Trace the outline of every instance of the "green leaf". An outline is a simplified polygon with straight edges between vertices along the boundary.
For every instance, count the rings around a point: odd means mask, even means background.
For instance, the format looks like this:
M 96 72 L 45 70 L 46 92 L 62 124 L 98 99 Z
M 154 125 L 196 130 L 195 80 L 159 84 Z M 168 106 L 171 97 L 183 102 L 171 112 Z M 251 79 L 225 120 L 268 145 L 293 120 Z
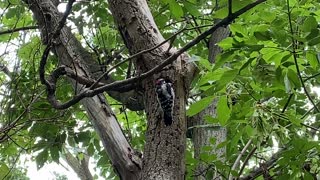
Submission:
M 271 37 L 269 32 L 267 31 L 263 31 L 265 32 L 254 32 L 254 35 L 258 40 L 265 41 L 271 40 Z
M 31 131 L 31 133 L 35 135 L 36 136 L 45 137 L 43 138 L 55 137 L 59 130 L 59 127 L 56 125 L 52 124 L 36 123 L 32 126 Z
M 6 164 L 2 162 L 0 162 L 0 179 L 4 179 L 7 174 L 8 174 L 10 170 Z
M 249 137 L 253 137 L 256 135 L 256 131 L 253 127 L 252 129 L 252 126 L 248 125 L 244 128 L 244 132 L 246 132 Z
M 218 81 L 214 84 L 209 89 L 205 91 L 205 94 L 209 96 L 212 95 L 217 92 L 225 88 L 227 84 L 234 80 L 237 75 L 238 75 L 238 70 L 236 69 L 232 69 L 234 70 L 229 70 L 223 73 Z
M 213 117 L 209 115 L 205 115 L 204 118 L 205 119 L 207 123 L 212 124 L 217 124 L 218 123 L 218 119 Z
M 217 43 L 219 46 L 225 50 L 228 49 L 228 50 L 233 47 L 234 39 L 232 37 L 228 37 L 224 39 Z
M 213 18 L 219 19 L 223 19 L 223 18 L 227 17 L 228 13 L 228 9 L 225 5 L 225 7 L 221 8 L 217 11 L 214 13 Z
M 210 105 L 210 104 L 213 100 L 214 97 L 212 96 L 208 96 L 210 97 L 206 97 L 195 103 L 190 106 L 190 107 L 187 111 L 187 116 L 193 116 L 197 114 L 203 110 Z
M 313 53 L 308 51 L 307 53 L 306 51 L 306 58 L 309 63 L 310 63 L 311 67 L 315 70 L 317 70 L 317 69 L 319 62 L 317 58 L 316 54 Z
M 309 41 L 308 40 L 308 45 L 311 46 L 312 46 L 316 45 L 320 43 L 320 36 L 319 36 L 317 37 L 316 37 L 312 39 Z
M 51 157 L 54 162 L 59 163 L 59 156 L 60 158 L 59 153 L 59 148 L 56 146 L 52 146 L 50 149 L 50 153 Z
M 317 29 L 312 29 L 310 33 L 304 38 L 309 41 L 310 40 L 318 36 L 319 34 L 319 30 Z
M 252 61 L 256 58 L 251 58 L 249 59 L 243 64 L 239 70 L 239 74 L 240 74 L 242 70 L 248 67 L 248 65 L 252 63 Z
M 206 73 L 199 81 L 199 85 L 201 86 L 204 85 L 211 84 L 215 81 L 219 80 L 225 71 L 226 70 L 221 68 L 216 70 L 215 71 Z
M 48 157 L 48 153 L 47 149 L 45 149 L 39 153 L 36 157 L 37 168 L 39 169 L 43 167 L 45 162 L 47 161 Z
M 220 82 L 223 82 L 223 84 L 226 84 L 232 81 L 237 76 L 238 72 L 238 71 L 237 69 L 234 69 L 224 72 L 222 76 L 221 77 Z
M 238 32 L 239 33 L 243 36 L 242 37 L 248 36 L 246 35 L 248 34 L 247 30 L 243 25 L 239 24 L 231 24 L 230 26 L 230 30 L 234 33 Z
M 192 55 L 189 60 L 188 63 L 195 62 L 197 62 L 201 68 L 205 68 L 207 70 L 211 70 L 212 68 L 212 64 L 207 60 L 209 59 L 205 59 L 199 56 L 193 55 Z
M 315 179 L 312 175 L 311 173 L 310 175 L 310 172 L 305 171 L 303 179 L 306 180 L 314 180 Z
M 295 87 L 296 88 L 302 87 L 301 86 L 301 84 L 298 76 L 296 72 L 293 70 L 289 68 L 288 67 L 287 75 L 290 81 Z
M 227 122 L 230 117 L 231 110 L 229 109 L 227 96 L 221 96 L 219 100 L 217 106 L 217 117 L 219 121 L 220 125 L 225 126 Z
M 77 158 L 81 161 L 84 159 L 84 154 L 81 152 L 77 154 Z
M 284 81 L 285 87 L 287 93 L 291 93 L 291 86 L 287 73 L 284 77 Z
M 16 8 L 12 8 L 8 9 L 8 10 L 6 14 L 6 18 L 8 19 L 13 18 L 18 15 L 17 14 L 18 9 Z
M 290 123 L 291 122 L 295 125 L 300 127 L 301 126 L 300 122 L 301 123 L 300 115 L 299 117 L 296 112 L 297 111 L 292 110 L 288 110 L 287 112 Z
M 95 151 L 94 148 L 94 147 L 93 143 L 90 143 L 87 149 L 87 152 L 89 156 L 93 156 Z
M 216 149 L 219 149 L 227 146 L 228 142 L 229 141 L 224 141 L 220 143 L 216 146 Z
M 199 11 L 198 7 L 194 4 L 187 1 L 185 1 L 184 4 L 185 9 L 192 15 L 195 16 L 200 16 L 201 14 Z
M 170 0 L 169 3 L 169 7 L 170 11 L 176 19 L 178 19 L 182 17 L 183 15 L 183 10 L 181 6 L 174 0 Z
M 303 31 L 307 32 L 311 32 L 312 29 L 316 29 L 318 25 L 318 23 L 315 17 L 314 16 L 310 16 L 306 18 L 303 24 L 302 29 Z
M 84 143 L 85 146 L 88 145 L 91 137 L 91 133 L 88 131 L 83 131 L 85 132 L 81 132 L 77 134 L 76 139 L 75 137 L 76 142 L 80 142 Z

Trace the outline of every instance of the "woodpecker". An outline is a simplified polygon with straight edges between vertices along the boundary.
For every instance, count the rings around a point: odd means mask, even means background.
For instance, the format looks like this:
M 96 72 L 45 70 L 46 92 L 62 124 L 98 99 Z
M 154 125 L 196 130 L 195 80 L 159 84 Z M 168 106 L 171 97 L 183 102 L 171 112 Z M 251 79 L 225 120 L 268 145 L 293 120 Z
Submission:
M 166 126 L 171 125 L 173 121 L 173 108 L 175 95 L 174 94 L 174 90 L 171 82 L 162 78 L 160 78 L 156 80 L 156 88 L 157 98 L 160 105 L 162 109 L 163 113 L 164 122 Z

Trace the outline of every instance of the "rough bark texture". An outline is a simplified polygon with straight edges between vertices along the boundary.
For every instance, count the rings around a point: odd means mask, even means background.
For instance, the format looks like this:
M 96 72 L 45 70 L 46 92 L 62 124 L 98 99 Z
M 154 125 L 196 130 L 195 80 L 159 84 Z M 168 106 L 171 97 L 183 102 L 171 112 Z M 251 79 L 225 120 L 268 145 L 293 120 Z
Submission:
M 144 151 L 143 169 L 142 170 L 141 179 L 184 179 L 185 169 L 184 155 L 186 140 L 186 119 L 185 114 L 186 92 L 188 85 L 184 80 L 187 69 L 185 62 L 186 56 L 180 56 L 177 61 L 167 67 L 160 73 L 148 78 L 141 83 L 144 89 L 145 109 L 148 121 L 148 127 L 146 135 L 146 143 Z M 121 34 L 129 51 L 133 54 L 155 46 L 164 40 L 155 23 L 145 0 L 108 0 L 112 13 Z M 162 112 L 157 101 L 155 89 L 155 80 L 160 77 L 168 78 L 173 82 L 176 96 L 174 106 L 174 123 L 170 126 L 165 126 L 163 122 Z M 163 46 L 149 53 L 145 53 L 135 60 L 135 65 L 138 74 L 148 71 L 160 63 L 174 51 L 172 48 L 167 54 L 168 44 L 164 44 Z
M 209 60 L 211 63 L 215 63 L 216 57 L 222 50 L 217 44 L 219 42 L 229 36 L 230 32 L 229 28 L 220 27 L 214 32 L 210 39 L 209 44 L 209 57 L 208 55 Z
M 122 132 L 121 128 L 118 123 L 110 107 L 106 101 L 104 95 L 100 94 L 91 98 L 86 98 L 81 101 L 89 116 L 94 128 L 99 135 L 106 151 L 112 163 L 119 175 L 123 179 L 138 179 L 139 173 L 141 166 L 140 158 L 136 156 L 133 150 L 130 146 Z M 94 60 L 89 54 L 81 45 L 73 35 L 68 27 L 63 27 L 58 39 L 56 39 L 52 49 L 59 59 L 61 65 L 65 65 L 75 70 L 80 75 L 93 78 L 99 75 L 90 72 L 100 72 L 96 71 L 98 67 Z M 38 23 L 41 33 L 43 43 L 46 44 L 48 36 L 60 20 L 62 16 L 58 11 L 55 4 L 49 0 L 23 0 L 29 7 Z M 74 86 L 78 91 L 83 87 L 75 82 L 72 82 Z
M 210 143 L 210 139 L 215 138 L 216 142 L 215 141 L 215 146 L 226 140 L 227 134 L 227 129 L 218 125 L 213 127 L 203 125 L 208 125 L 204 118 L 207 115 L 214 117 L 216 117 L 216 108 L 217 100 L 214 100 L 211 105 L 194 117 L 192 119 L 192 125 L 200 128 L 193 128 L 192 134 L 195 154 L 194 153 L 195 158 L 200 160 L 201 162 L 200 155 L 202 151 L 202 147 L 213 145 Z M 214 63 L 217 55 L 221 52 L 221 48 L 215 44 L 228 36 L 229 34 L 229 28 L 218 28 L 213 34 L 210 39 L 209 46 L 209 62 Z M 207 179 L 205 174 L 209 171 L 207 163 L 200 163 L 197 168 L 195 175 L 195 180 L 203 180 Z M 223 161 L 224 157 L 226 153 L 226 148 L 216 149 L 210 153 L 214 154 Z M 223 179 L 215 172 L 213 179 Z
M 203 125 L 207 125 L 207 123 L 204 119 L 204 116 L 208 115 L 211 116 L 216 117 L 216 107 L 217 101 L 215 100 L 214 99 L 213 103 L 195 117 L 196 121 L 196 124 L 194 129 L 193 130 L 193 139 L 195 150 L 195 155 L 194 153 L 195 158 L 201 161 L 205 161 L 205 159 L 200 159 L 200 154 L 203 153 L 202 148 L 205 146 L 212 146 L 211 142 L 210 144 L 210 139 L 215 138 L 216 141 L 214 146 L 218 145 L 222 142 L 226 141 L 226 139 L 227 131 L 225 127 L 222 127 L 218 125 L 214 126 L 201 126 Z M 195 179 L 199 180 L 203 180 L 207 179 L 205 175 L 209 172 L 207 171 L 212 171 L 212 169 L 208 169 L 208 165 L 205 163 L 200 163 L 197 168 L 195 175 Z M 204 152 L 206 153 L 210 153 L 214 154 L 223 161 L 226 152 L 226 148 L 225 147 L 217 149 L 214 147 L 212 148 L 215 149 L 211 152 Z M 216 178 L 220 176 L 217 173 L 214 177 L 214 179 L 218 179 Z M 196 127 L 199 126 L 198 128 Z

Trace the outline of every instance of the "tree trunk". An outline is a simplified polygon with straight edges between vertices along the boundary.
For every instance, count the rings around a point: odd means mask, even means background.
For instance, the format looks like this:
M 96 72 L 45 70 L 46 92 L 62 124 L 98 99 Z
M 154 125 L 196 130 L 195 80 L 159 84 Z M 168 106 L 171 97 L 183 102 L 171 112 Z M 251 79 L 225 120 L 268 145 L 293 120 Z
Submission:
M 226 153 L 226 149 L 225 147 L 218 149 L 214 149 L 217 145 L 225 141 L 227 137 L 227 128 L 218 125 L 210 126 L 205 126 L 208 125 L 204 118 L 207 115 L 214 117 L 216 117 L 216 110 L 217 98 L 207 108 L 191 119 L 192 119 L 192 126 L 196 127 L 192 129 L 192 138 L 194 145 L 195 158 L 199 160 L 199 164 L 196 171 L 195 176 L 195 180 L 203 180 L 207 179 L 206 175 L 209 171 L 214 172 L 213 179 L 223 179 L 218 173 L 213 171 L 212 169 L 207 169 L 210 167 L 205 163 L 201 163 L 200 155 L 204 146 L 212 146 L 209 139 L 215 138 L 215 144 L 213 148 L 214 150 L 210 153 L 216 155 L 220 160 L 224 161 Z M 215 44 L 229 36 L 229 28 L 218 28 L 213 34 L 210 39 L 209 46 L 209 62 L 214 63 L 217 55 L 221 52 L 221 48 Z
M 84 98 L 81 102 L 86 110 L 96 132 L 97 132 L 101 139 L 105 149 L 113 165 L 121 179 L 138 179 L 141 166 L 140 158 L 136 156 L 133 150 L 127 141 L 110 107 L 106 101 L 104 95 L 100 94 L 91 98 Z M 96 62 L 82 46 L 72 34 L 70 28 L 65 27 L 61 29 L 60 36 L 56 39 L 52 49 L 58 57 L 60 61 L 60 64 L 65 65 L 75 70 L 79 76 L 96 77 L 97 75 L 92 73 L 98 67 Z M 59 13 L 53 1 L 47 0 L 37 1 L 39 0 L 23 0 L 29 7 L 38 23 L 41 33 L 44 45 L 48 42 L 48 36 L 57 25 L 62 17 L 62 13 Z M 78 90 L 84 87 L 73 81 L 74 88 Z
M 121 179 L 184 179 L 185 170 L 184 153 L 185 149 L 186 123 L 185 108 L 188 86 L 193 73 L 192 65 L 186 65 L 187 55 L 181 55 L 175 62 L 165 68 L 162 72 L 144 80 L 141 84 L 144 89 L 144 99 L 145 109 L 148 120 L 148 127 L 144 154 L 143 169 L 140 177 L 141 164 L 140 158 L 136 155 L 124 136 L 118 123 L 103 95 L 98 95 L 91 98 L 85 98 L 81 102 L 86 110 L 93 125 L 100 137 L 111 161 Z M 126 1 L 115 1 L 109 0 L 110 7 L 125 43 L 128 48 L 130 53 L 133 54 L 155 46 L 164 40 L 155 23 L 145 0 Z M 93 78 L 99 77 L 101 73 L 95 74 L 91 72 L 98 72 L 96 63 L 85 49 L 81 45 L 72 34 L 69 28 L 65 27 L 61 29 L 59 37 L 55 41 L 52 50 L 58 56 L 61 65 L 65 65 L 76 71 L 78 75 Z M 49 0 L 40 1 L 34 0 L 24 0 L 32 11 L 38 23 L 41 30 L 42 40 L 45 45 L 48 41 L 49 35 L 59 22 L 63 15 L 57 11 L 56 4 Z M 173 116 L 174 122 L 171 126 L 165 126 L 163 122 L 163 113 L 160 109 L 157 100 L 155 90 L 155 80 L 161 76 L 172 81 L 175 91 L 174 112 Z M 138 75 L 151 69 L 162 62 L 176 49 L 168 49 L 170 44 L 165 44 L 157 49 L 142 55 L 135 60 L 135 65 Z M 74 87 L 78 92 L 83 86 L 76 82 L 72 81 Z
M 186 146 L 186 120 L 185 111 L 186 97 L 189 84 L 184 75 L 193 73 L 187 72 L 186 60 L 187 56 L 183 55 L 178 58 L 174 63 L 168 66 L 160 73 L 148 78 L 141 82 L 144 92 L 145 109 L 148 121 L 148 127 L 146 135 L 146 141 L 141 179 L 155 179 L 159 180 L 164 179 L 184 179 L 185 169 L 184 153 Z M 141 51 L 155 46 L 164 40 L 157 27 L 145 0 L 108 0 L 112 13 L 124 41 L 131 54 L 134 54 Z M 162 112 L 159 107 L 155 90 L 155 80 L 160 77 L 173 81 L 175 91 L 174 112 L 173 117 L 174 121 L 172 125 L 168 126 L 164 126 Z M 165 44 L 151 52 L 146 53 L 137 58 L 134 63 L 137 70 L 138 75 L 151 69 L 160 63 L 172 53 L 176 49 L 171 49 L 168 53 L 169 44 Z

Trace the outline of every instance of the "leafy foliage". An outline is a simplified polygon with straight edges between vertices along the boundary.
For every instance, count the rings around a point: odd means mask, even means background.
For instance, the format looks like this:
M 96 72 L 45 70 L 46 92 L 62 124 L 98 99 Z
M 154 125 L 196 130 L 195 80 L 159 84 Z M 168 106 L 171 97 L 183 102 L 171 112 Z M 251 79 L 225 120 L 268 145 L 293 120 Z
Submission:
M 319 45 L 317 30 L 318 32 L 318 4 L 312 1 L 268 1 L 267 3 L 245 13 L 234 23 L 230 27 L 232 35 L 219 43 L 224 52 L 220 54 L 215 65 L 212 69 L 203 69 L 202 75 L 198 80 L 196 85 L 202 94 L 219 98 L 217 113 L 218 122 L 229 129 L 227 146 L 228 153 L 227 157 L 230 167 L 234 162 L 238 153 L 250 138 L 254 142 L 250 149 L 257 146 L 256 156 L 268 157 L 271 153 L 262 153 L 266 151 L 284 151 L 278 159 L 276 168 L 272 170 L 272 174 L 279 179 L 284 177 L 277 177 L 277 173 L 283 174 L 289 178 L 309 178 L 313 175 L 319 173 L 318 163 L 309 163 L 310 161 L 315 162 L 319 154 L 319 146 L 317 142 L 317 133 L 312 132 L 319 127 L 317 119 L 319 113 L 310 101 L 314 101 L 318 105 L 319 100 L 318 95 L 315 91 L 319 85 L 318 71 L 319 61 L 318 57 Z M 302 168 L 307 163 L 313 171 Z M 195 111 L 198 107 L 191 106 L 189 112 Z M 220 171 L 230 173 L 222 166 Z M 225 106 L 227 97 L 229 97 L 229 104 Z M 232 99 L 236 98 L 236 102 L 233 106 Z

